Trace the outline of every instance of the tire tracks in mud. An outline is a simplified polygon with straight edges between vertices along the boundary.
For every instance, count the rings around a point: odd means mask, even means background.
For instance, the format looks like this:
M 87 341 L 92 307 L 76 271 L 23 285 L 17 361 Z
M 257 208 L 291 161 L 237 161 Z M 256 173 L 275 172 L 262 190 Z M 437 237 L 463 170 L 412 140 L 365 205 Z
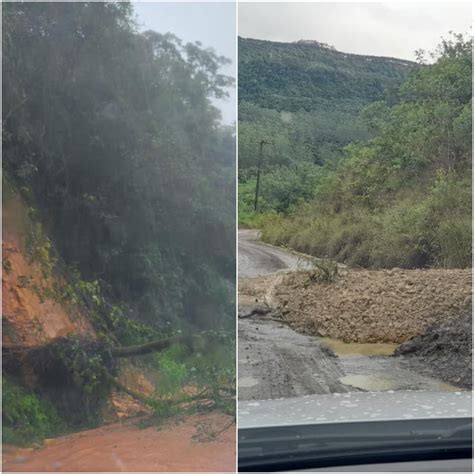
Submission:
M 320 337 L 310 336 L 296 332 L 286 324 L 278 320 L 278 315 L 273 312 L 278 305 L 275 292 L 286 272 L 301 268 L 302 258 L 289 253 L 284 257 L 285 250 L 257 242 L 258 234 L 245 231 L 242 239 L 239 231 L 239 249 L 244 248 L 246 253 L 242 258 L 239 254 L 239 277 L 241 277 L 240 266 L 244 261 L 244 279 L 239 280 L 247 290 L 252 286 L 251 281 L 246 276 L 266 275 L 265 286 L 243 296 L 239 290 L 239 312 L 248 314 L 252 306 L 252 302 L 263 304 L 274 310 L 264 315 L 258 315 L 239 320 L 238 358 L 239 362 L 239 400 L 258 400 L 296 397 L 315 394 L 342 393 L 356 391 L 414 390 L 459 390 L 438 380 L 412 371 L 400 357 L 355 355 L 351 357 L 338 357 L 328 348 Z M 252 268 L 253 256 L 255 256 L 255 266 Z M 278 268 L 274 268 L 278 261 Z
M 338 381 L 344 374 L 338 363 L 338 359 L 315 338 L 299 334 L 287 326 L 267 318 L 239 320 L 239 399 L 256 400 L 294 397 L 314 393 L 348 392 L 350 388 Z

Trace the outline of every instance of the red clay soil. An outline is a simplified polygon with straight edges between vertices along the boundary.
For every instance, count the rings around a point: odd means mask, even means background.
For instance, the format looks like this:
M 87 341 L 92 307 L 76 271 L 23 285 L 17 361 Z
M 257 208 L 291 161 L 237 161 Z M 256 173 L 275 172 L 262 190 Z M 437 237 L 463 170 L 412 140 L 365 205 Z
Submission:
M 79 307 L 72 305 L 67 307 L 49 295 L 52 291 L 55 283 L 61 283 L 54 277 L 45 277 L 42 267 L 38 262 L 30 260 L 25 249 L 24 242 L 28 233 L 28 225 L 32 225 L 29 221 L 25 204 L 17 197 L 10 197 L 7 203 L 3 202 L 2 211 L 3 232 L 2 239 L 3 260 L 2 283 L 2 302 L 3 344 L 19 344 L 27 346 L 42 344 L 58 337 L 62 337 L 72 334 L 79 334 L 90 337 L 95 339 L 95 332 L 92 326 Z
M 171 472 L 203 471 L 208 472 L 235 472 L 235 425 L 229 416 L 217 413 L 192 416 L 181 422 L 175 422 L 163 427 L 159 430 L 155 427 L 140 429 L 135 422 L 111 425 L 46 441 L 41 449 L 15 449 L 4 445 L 3 454 L 3 472 L 85 472 Z

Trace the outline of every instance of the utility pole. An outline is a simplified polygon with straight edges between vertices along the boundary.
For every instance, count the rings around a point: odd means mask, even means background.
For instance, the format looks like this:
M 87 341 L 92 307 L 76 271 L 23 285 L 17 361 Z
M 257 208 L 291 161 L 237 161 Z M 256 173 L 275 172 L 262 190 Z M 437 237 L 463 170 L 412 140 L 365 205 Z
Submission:
M 259 188 L 260 182 L 260 173 L 262 161 L 263 149 L 263 145 L 267 143 L 264 139 L 260 141 L 259 156 L 257 174 L 256 190 L 255 194 L 254 211 L 257 211 L 258 203 Z

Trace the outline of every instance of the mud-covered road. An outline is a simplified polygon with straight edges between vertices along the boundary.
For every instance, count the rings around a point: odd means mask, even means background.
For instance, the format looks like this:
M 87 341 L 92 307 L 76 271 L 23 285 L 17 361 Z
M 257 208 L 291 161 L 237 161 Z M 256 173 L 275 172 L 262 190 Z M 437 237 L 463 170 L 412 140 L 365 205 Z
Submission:
M 67 435 L 45 441 L 44 446 L 38 449 L 3 445 L 3 472 L 10 472 L 182 472 L 200 471 L 207 472 L 235 472 L 235 427 L 230 416 L 215 412 L 202 415 L 196 415 L 157 427 L 140 428 L 138 420 L 133 420 Z
M 354 344 L 349 351 L 338 356 L 330 349 L 326 340 L 298 333 L 279 320 L 271 312 L 264 315 L 259 314 L 239 319 L 239 381 L 239 400 L 258 400 L 294 397 L 315 394 L 338 393 L 363 390 L 373 391 L 396 390 L 430 390 L 435 391 L 456 390 L 456 388 L 435 379 L 410 370 L 410 366 L 403 358 L 380 355 L 367 357 L 362 350 L 362 345 Z M 268 294 L 262 301 L 255 301 L 248 295 L 239 293 L 239 313 L 248 315 L 254 305 L 271 304 L 271 287 L 276 278 L 281 278 L 279 272 L 283 270 L 292 270 L 308 265 L 304 258 L 258 241 L 258 233 L 254 231 L 243 230 L 239 232 L 239 278 L 241 282 L 248 278 L 268 274 Z M 368 350 L 365 344 L 363 349 Z
M 260 231 L 248 229 L 241 229 L 238 234 L 239 241 L 238 246 L 238 254 L 239 278 L 250 278 L 269 273 L 275 272 L 281 270 L 293 270 L 306 267 L 309 262 L 295 253 L 291 253 L 280 248 L 265 244 L 258 240 Z

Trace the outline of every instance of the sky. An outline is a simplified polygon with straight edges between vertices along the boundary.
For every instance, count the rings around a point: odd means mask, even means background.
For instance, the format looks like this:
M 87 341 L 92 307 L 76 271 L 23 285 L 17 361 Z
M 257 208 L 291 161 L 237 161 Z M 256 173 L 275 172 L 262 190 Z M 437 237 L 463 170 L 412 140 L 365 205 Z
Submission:
M 351 53 L 393 57 L 415 61 L 415 51 L 419 49 L 433 52 L 442 36 L 447 37 L 450 30 L 461 33 L 469 32 L 472 19 L 471 2 L 428 2 L 418 3 L 414 2 L 326 3 L 300 3 L 296 2 L 274 3 L 238 3 L 238 22 L 239 36 L 273 41 L 290 42 L 302 39 L 315 40 L 332 45 L 339 51 Z
M 204 47 L 211 47 L 219 54 L 231 59 L 232 63 L 224 67 L 221 72 L 236 78 L 236 3 L 226 2 L 207 3 L 201 2 L 176 2 L 172 3 L 158 2 L 134 2 L 134 7 L 139 27 L 143 30 L 154 30 L 161 33 L 171 32 L 184 41 L 189 42 L 201 41 Z M 215 105 L 221 110 L 223 123 L 230 125 L 235 122 L 236 114 L 236 92 L 233 88 L 228 99 L 214 101 Z

